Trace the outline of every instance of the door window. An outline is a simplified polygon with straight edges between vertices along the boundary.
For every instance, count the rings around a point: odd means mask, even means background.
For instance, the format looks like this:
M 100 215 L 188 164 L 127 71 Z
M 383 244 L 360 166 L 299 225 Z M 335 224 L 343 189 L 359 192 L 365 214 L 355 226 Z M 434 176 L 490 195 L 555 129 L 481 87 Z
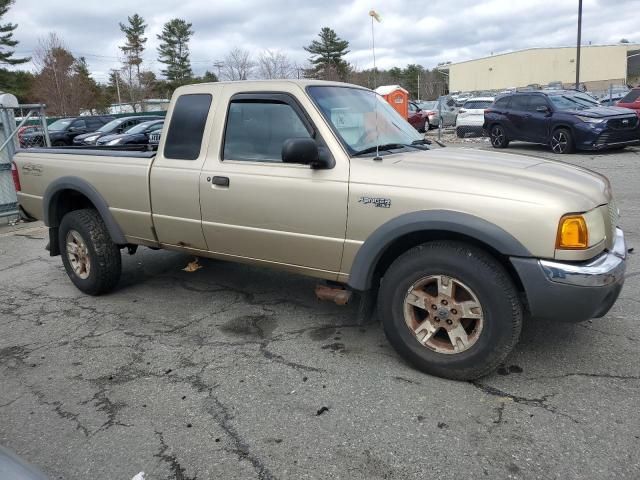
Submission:
M 533 95 L 535 96 L 531 96 L 528 106 L 528 111 L 535 112 L 536 112 L 538 107 L 548 107 L 548 105 L 546 99 L 542 96 L 538 95 Z
M 517 111 L 526 111 L 527 109 L 529 99 L 529 95 L 516 95 L 511 97 L 510 110 Z
M 82 120 L 77 120 L 73 122 L 72 127 L 76 129 L 86 129 L 87 127 L 86 123 L 84 119 L 80 119 Z
M 311 138 L 311 134 L 292 106 L 284 102 L 267 100 L 254 100 L 248 101 L 240 100 L 230 102 L 225 131 L 223 160 L 236 160 L 270 162 L 282 162 L 281 154 L 284 141 L 291 138 Z

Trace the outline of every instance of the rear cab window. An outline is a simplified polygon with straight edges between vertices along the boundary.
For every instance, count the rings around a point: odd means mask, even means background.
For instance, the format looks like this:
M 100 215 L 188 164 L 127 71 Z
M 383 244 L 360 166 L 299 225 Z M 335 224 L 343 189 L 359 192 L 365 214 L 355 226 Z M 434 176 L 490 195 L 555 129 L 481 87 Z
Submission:
M 176 102 L 173 111 L 164 148 L 164 157 L 168 159 L 183 160 L 196 160 L 200 155 L 204 131 L 212 100 L 212 94 L 197 93 L 181 95 Z

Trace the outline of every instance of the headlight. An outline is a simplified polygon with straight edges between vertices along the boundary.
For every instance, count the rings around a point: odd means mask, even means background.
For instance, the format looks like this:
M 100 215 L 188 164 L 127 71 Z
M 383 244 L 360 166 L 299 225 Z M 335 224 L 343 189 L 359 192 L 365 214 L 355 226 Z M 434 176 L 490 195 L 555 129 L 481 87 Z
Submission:
M 556 245 L 556 249 L 573 250 L 586 249 L 599 243 L 605 238 L 605 229 L 603 217 L 598 208 L 583 214 L 571 214 L 563 216 L 560 220 L 557 234 Z
M 112 146 L 112 145 L 116 145 L 120 144 L 122 140 L 121 138 L 117 138 L 117 139 L 112 140 L 108 142 L 107 141 L 107 145 Z
M 577 118 L 582 121 L 586 123 L 593 124 L 601 124 L 606 121 L 604 120 L 606 119 L 589 117 L 584 116 L 576 115 Z

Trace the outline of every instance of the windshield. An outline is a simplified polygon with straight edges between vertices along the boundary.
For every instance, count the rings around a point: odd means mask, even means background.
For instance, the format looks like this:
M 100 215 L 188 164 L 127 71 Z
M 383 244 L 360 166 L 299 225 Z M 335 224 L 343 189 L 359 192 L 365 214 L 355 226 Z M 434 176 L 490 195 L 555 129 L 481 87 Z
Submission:
M 114 130 L 120 125 L 124 122 L 124 120 L 118 119 L 109 122 L 104 125 L 99 129 L 97 131 L 104 133 L 106 133 L 110 132 Z
M 75 119 L 60 119 L 48 125 L 48 130 L 51 131 L 59 131 L 66 130 L 73 121 Z
M 599 106 L 598 102 L 589 96 L 581 94 L 563 94 L 561 95 L 549 95 L 549 99 L 552 101 L 553 105 L 559 109 L 580 110 Z
M 309 86 L 308 92 L 326 119 L 331 125 L 351 154 L 380 145 L 395 144 L 407 145 L 424 138 L 379 95 L 371 91 L 357 88 L 326 86 Z
M 493 102 L 490 100 L 471 100 L 473 101 L 468 101 L 464 103 L 463 108 L 466 109 L 485 109 L 489 107 Z
M 139 124 L 128 129 L 125 133 L 130 134 L 135 134 L 144 133 L 148 128 L 156 123 L 157 122 L 144 122 Z
M 621 99 L 621 103 L 632 103 L 637 100 L 640 96 L 640 89 L 633 89 L 623 98 Z
M 428 101 L 426 102 L 422 102 L 418 104 L 421 109 L 426 110 L 435 110 L 436 108 L 437 102 L 435 101 Z

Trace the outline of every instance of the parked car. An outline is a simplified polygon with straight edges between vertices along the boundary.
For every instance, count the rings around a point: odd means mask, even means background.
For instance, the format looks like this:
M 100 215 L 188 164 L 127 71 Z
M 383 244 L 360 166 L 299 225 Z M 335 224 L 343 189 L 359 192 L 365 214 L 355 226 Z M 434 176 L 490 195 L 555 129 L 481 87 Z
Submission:
M 511 140 L 518 140 L 549 145 L 554 153 L 563 154 L 570 153 L 576 150 L 598 150 L 610 148 L 619 148 L 640 143 L 640 120 L 632 110 L 615 107 L 604 107 L 588 95 L 575 91 L 559 91 L 516 93 L 503 96 L 495 101 L 485 112 L 484 128 L 490 133 L 491 143 L 496 148 L 506 148 Z
M 97 145 L 102 146 L 131 145 L 145 145 L 149 143 L 149 136 L 154 132 L 162 130 L 164 119 L 161 120 L 157 120 L 144 122 L 132 127 L 126 131 L 120 134 L 103 136 L 97 140 Z
M 462 380 L 487 375 L 503 362 L 518 341 L 524 314 L 556 321 L 578 321 L 605 315 L 615 302 L 625 281 L 626 249 L 610 184 L 603 176 L 575 166 L 532 157 L 466 149 L 429 149 L 424 139 L 388 103 L 368 89 L 343 83 L 306 80 L 211 82 L 177 88 L 173 95 L 164 139 L 158 152 L 27 149 L 15 154 L 11 169 L 23 217 L 43 219 L 49 230 L 49 255 L 59 255 L 71 282 L 84 293 L 96 295 L 115 289 L 121 274 L 121 249 L 133 254 L 139 245 L 276 268 L 331 281 L 316 290 L 318 295 L 344 304 L 354 292 L 364 292 L 362 310 L 370 312 L 377 297 L 378 316 L 393 348 L 426 373 Z
M 421 132 L 425 132 L 429 128 L 429 124 L 428 115 L 426 111 L 422 110 L 419 105 L 414 102 L 409 102 L 408 107 L 408 121 L 417 131 Z
M 446 95 L 438 98 L 436 106 L 436 109 L 439 113 L 442 126 L 454 126 L 459 107 L 456 105 L 456 101 L 450 96 Z
M 40 131 L 42 127 L 38 125 L 24 125 L 18 129 L 17 135 L 19 143 L 22 149 L 30 146 L 25 143 L 24 135 L 28 133 L 34 133 Z
M 48 126 L 48 133 L 52 146 L 71 146 L 74 138 L 79 135 L 97 130 L 114 118 L 110 116 L 80 116 L 82 117 L 64 118 L 55 121 Z M 28 146 L 45 146 L 45 142 L 42 131 L 38 131 L 25 133 L 23 136 L 23 142 Z
M 484 111 L 496 100 L 492 97 L 477 97 L 467 100 L 459 110 L 456 119 L 456 135 L 460 138 L 464 138 L 467 134 L 482 135 L 484 130 L 483 128 L 484 122 Z
M 628 92 L 615 106 L 634 110 L 640 118 L 640 87 L 635 87 Z
M 165 117 L 160 116 L 142 115 L 137 116 L 123 117 L 117 118 L 107 123 L 94 132 L 76 136 L 73 140 L 73 144 L 78 146 L 85 145 L 95 145 L 98 139 L 105 136 L 123 133 L 132 127 L 141 123 L 154 120 L 161 120 Z
M 162 129 L 158 130 L 157 130 L 150 133 L 149 138 L 148 144 L 152 146 L 156 146 L 157 147 L 159 145 L 162 133 Z
M 424 111 L 426 112 L 428 123 L 428 127 L 429 129 L 437 127 L 439 124 L 439 117 L 437 107 L 437 101 L 422 101 L 418 102 L 418 106 Z

